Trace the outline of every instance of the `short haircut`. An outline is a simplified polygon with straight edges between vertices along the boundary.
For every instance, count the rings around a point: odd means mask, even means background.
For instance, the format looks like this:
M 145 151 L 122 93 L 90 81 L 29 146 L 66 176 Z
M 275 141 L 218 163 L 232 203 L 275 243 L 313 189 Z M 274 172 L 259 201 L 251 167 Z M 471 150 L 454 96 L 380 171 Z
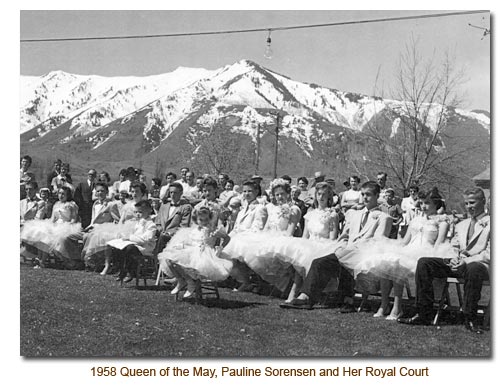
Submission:
M 22 157 L 21 160 L 21 161 L 24 160 L 28 161 L 29 165 L 33 164 L 32 163 L 32 157 L 28 155 L 26 155 Z
M 61 168 L 65 168 L 68 172 L 70 169 L 70 164 L 68 163 L 62 163 L 61 166 Z
M 389 188 L 385 190 L 385 194 L 386 193 L 390 194 L 395 195 L 395 193 L 394 189 L 390 188 Z
M 25 188 L 29 186 L 30 186 L 34 189 L 38 189 L 38 183 L 35 181 L 30 181 L 25 184 Z
M 145 184 L 140 182 L 133 182 L 130 186 L 130 190 L 138 188 L 141 190 L 142 195 L 145 195 L 147 190 L 147 188 Z
M 111 180 L 109 173 L 105 171 L 102 171 L 98 174 L 103 175 L 104 175 L 106 179 L 107 182 L 109 183 Z
M 72 189 L 67 186 L 62 186 L 58 189 L 61 190 L 62 190 L 66 193 L 67 201 L 71 201 L 73 198 Z
M 379 195 L 381 190 L 380 186 L 377 182 L 373 181 L 367 181 L 362 184 L 361 189 L 368 189 L 372 191 L 375 195 Z
M 480 199 L 485 200 L 485 196 L 484 192 L 481 188 L 477 187 L 472 187 L 474 188 L 469 188 L 464 191 L 463 194 L 464 196 L 468 196 L 472 195 L 475 196 Z
M 172 188 L 176 188 L 180 190 L 181 194 L 183 192 L 183 188 L 182 184 L 181 184 L 177 182 L 173 182 L 169 184 L 169 191 Z
M 183 171 L 181 170 L 186 170 L 186 172 L 187 172 L 191 170 L 189 168 L 185 166 L 186 167 L 183 167 L 179 170 Z
M 419 186 L 415 185 L 410 185 L 409 190 L 414 190 L 415 192 L 419 192 Z
M 287 181 L 291 184 L 292 182 L 292 178 L 288 175 L 285 175 L 281 176 L 281 178 Z
M 167 173 L 165 178 L 169 178 L 167 177 L 172 176 L 174 180 L 177 179 L 177 175 L 175 173 L 171 172 L 170 172 L 168 173 Z
M 444 201 L 440 193 L 439 192 L 437 187 L 433 187 L 425 196 L 425 201 L 432 201 L 436 207 L 437 211 L 438 210 L 443 207 L 444 207 Z
M 217 189 L 218 188 L 218 184 L 216 180 L 215 179 L 211 177 L 206 177 L 203 183 L 204 186 L 211 186 L 215 189 Z
M 137 202 L 134 206 L 139 209 L 148 211 L 148 212 L 150 215 L 153 210 L 151 204 L 149 200 L 139 200 L 141 201 Z
M 258 193 L 258 184 L 253 180 L 247 180 L 242 183 L 243 188 L 245 186 L 250 186 L 254 192 Z
M 121 169 L 119 173 L 119 176 L 126 176 L 127 174 L 127 169 Z
M 203 206 L 197 209 L 197 214 L 204 214 L 208 215 L 211 220 L 213 217 L 213 212 L 210 210 L 211 209 L 205 206 Z
M 351 177 L 350 175 L 350 179 L 354 179 L 359 185 L 360 181 L 360 177 L 356 175 L 352 175 Z
M 305 177 L 300 177 L 297 179 L 297 183 L 300 183 L 302 180 L 307 186 L 309 183 L 309 182 L 307 178 Z
M 152 180 L 153 183 L 154 181 L 155 185 L 160 186 L 162 181 L 161 178 L 155 177 L 153 177 Z
M 136 169 L 132 167 L 128 167 L 126 172 L 126 176 L 129 177 L 135 177 L 136 175 Z
M 103 182 L 99 182 L 95 183 L 95 185 L 96 189 L 99 186 L 104 187 L 106 191 L 106 193 L 109 189 L 107 184 Z
M 386 179 L 387 177 L 388 176 L 386 172 L 380 172 L 376 174 L 378 175 L 376 176 L 383 175 Z
M 232 179 L 228 179 L 226 182 L 226 184 L 229 183 L 233 185 L 234 187 L 234 181 Z

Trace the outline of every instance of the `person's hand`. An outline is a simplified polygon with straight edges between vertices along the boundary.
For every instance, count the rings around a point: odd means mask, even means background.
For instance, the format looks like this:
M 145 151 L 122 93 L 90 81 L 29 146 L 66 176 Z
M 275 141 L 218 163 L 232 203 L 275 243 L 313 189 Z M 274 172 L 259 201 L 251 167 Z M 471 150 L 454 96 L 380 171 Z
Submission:
M 454 263 L 450 262 L 450 268 L 452 272 L 458 273 L 464 270 L 466 266 L 466 262 L 462 259 L 459 259 L 457 263 Z

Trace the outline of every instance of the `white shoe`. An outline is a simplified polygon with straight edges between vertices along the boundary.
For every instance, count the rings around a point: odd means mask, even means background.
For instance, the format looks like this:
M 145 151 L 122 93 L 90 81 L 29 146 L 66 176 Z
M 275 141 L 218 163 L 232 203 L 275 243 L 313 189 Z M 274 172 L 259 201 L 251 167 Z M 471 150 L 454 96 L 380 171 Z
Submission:
M 192 298 L 194 295 L 194 290 L 192 293 L 189 289 L 187 290 L 186 290 L 183 296 L 183 300 L 184 299 Z
M 403 311 L 400 312 L 396 315 L 391 314 L 386 317 L 386 320 L 391 321 L 395 321 L 402 317 L 403 315 Z
M 182 281 L 178 281 L 176 287 L 170 292 L 172 295 L 176 295 L 177 294 L 184 288 L 186 283 Z

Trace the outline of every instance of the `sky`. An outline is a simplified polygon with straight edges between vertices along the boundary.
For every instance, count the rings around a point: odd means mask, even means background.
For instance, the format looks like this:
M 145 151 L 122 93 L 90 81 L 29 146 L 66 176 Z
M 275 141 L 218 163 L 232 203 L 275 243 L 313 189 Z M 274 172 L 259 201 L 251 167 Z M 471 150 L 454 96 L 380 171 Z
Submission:
M 463 101 L 461 107 L 468 109 L 482 109 L 490 111 L 490 36 L 482 39 L 482 31 L 467 24 L 490 27 L 490 13 L 461 16 L 281 31 L 271 33 L 273 56 L 271 60 L 264 58 L 267 32 L 260 32 L 220 35 L 141 39 L 30 43 L 20 43 L 20 75 L 42 75 L 56 69 L 71 73 L 110 76 L 141 76 L 170 72 L 179 67 L 195 67 L 213 70 L 248 58 L 267 68 L 296 80 L 341 90 L 381 96 L 390 98 L 393 94 L 395 77 L 400 55 L 412 37 L 419 41 L 419 48 L 424 58 L 433 59 L 438 63 L 446 52 L 453 55 L 456 67 L 465 69 L 465 78 L 458 91 Z M 147 11 L 141 10 L 119 11 L 20 11 L 20 39 L 112 36 L 160 34 L 227 30 L 315 24 L 448 12 L 452 11 L 306 11 L 215 11 Z

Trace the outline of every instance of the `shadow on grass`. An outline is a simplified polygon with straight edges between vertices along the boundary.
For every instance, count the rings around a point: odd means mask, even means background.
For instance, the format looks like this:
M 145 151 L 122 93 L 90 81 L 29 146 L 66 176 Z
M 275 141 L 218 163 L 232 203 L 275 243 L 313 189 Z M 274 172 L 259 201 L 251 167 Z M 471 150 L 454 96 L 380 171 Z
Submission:
M 193 299 L 183 300 L 185 302 L 202 306 L 209 308 L 230 309 L 239 309 L 249 307 L 253 307 L 257 306 L 266 305 L 266 303 L 254 302 L 247 302 L 235 300 L 225 299 L 220 298 L 218 299 L 205 299 L 197 300 Z

